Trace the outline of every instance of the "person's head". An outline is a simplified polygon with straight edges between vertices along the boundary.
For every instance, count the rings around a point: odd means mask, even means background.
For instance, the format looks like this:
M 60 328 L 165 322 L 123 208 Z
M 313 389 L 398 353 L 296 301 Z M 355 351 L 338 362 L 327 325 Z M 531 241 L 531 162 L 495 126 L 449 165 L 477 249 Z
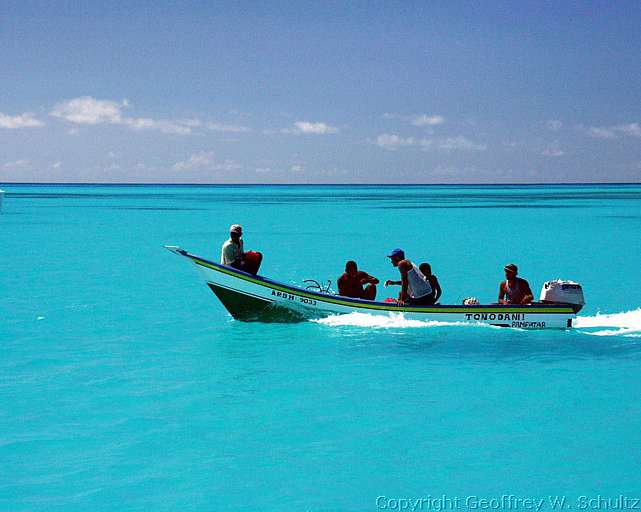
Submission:
M 423 275 L 427 277 L 431 275 L 432 274 L 431 265 L 428 263 L 421 263 L 419 267 L 419 269 Z
M 399 262 L 405 259 L 404 251 L 399 248 L 395 248 L 397 249 L 392 250 L 390 254 L 389 253 L 387 257 L 389 257 L 393 266 L 397 267 Z
M 508 281 L 513 281 L 516 277 L 518 273 L 518 268 L 515 264 L 511 263 L 504 266 L 505 276 Z
M 242 234 L 242 226 L 238 224 L 234 224 L 230 226 L 230 238 L 235 241 L 237 241 L 241 238 Z
M 345 268 L 345 272 L 349 275 L 355 275 L 358 271 L 356 262 L 351 260 L 346 263 Z

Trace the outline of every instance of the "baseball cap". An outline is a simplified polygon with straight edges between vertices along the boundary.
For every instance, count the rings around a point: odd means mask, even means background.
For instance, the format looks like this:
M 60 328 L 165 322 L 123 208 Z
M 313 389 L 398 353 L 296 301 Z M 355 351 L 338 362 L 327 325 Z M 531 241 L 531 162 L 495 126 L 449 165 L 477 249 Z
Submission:
M 390 254 L 389 254 L 386 256 L 390 258 L 395 257 L 399 257 L 404 258 L 404 252 L 403 250 L 399 248 L 396 248 L 392 250 Z
M 242 226 L 238 224 L 234 224 L 230 226 L 230 233 L 242 233 Z
M 515 264 L 511 263 L 504 266 L 504 270 L 516 274 L 518 273 L 518 268 Z

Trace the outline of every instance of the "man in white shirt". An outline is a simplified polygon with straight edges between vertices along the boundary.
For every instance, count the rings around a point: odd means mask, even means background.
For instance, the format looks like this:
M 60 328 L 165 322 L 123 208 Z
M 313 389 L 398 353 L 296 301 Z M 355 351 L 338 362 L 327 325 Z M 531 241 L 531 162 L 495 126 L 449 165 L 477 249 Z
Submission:
M 223 244 L 221 252 L 221 264 L 234 267 L 241 270 L 244 257 L 243 242 L 241 239 L 242 235 L 242 226 L 235 224 L 230 226 L 230 239 Z

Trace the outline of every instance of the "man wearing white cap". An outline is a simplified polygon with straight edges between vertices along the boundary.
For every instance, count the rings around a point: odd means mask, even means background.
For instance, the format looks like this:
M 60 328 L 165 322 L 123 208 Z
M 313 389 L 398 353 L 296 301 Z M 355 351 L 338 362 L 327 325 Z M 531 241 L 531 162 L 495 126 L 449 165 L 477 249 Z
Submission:
M 242 234 L 242 226 L 237 224 L 230 225 L 230 239 L 223 244 L 221 252 L 221 264 L 241 269 L 244 256 Z
M 262 260 L 262 253 L 253 251 L 244 252 L 242 236 L 242 226 L 237 224 L 230 225 L 230 239 L 223 244 L 221 252 L 221 264 L 233 267 L 244 271 L 254 275 L 258 273 Z

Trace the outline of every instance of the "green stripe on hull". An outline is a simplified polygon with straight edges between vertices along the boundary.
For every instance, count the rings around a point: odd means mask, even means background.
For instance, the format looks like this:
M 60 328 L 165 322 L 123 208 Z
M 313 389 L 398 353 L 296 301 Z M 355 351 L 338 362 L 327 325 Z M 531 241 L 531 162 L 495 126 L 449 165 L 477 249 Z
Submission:
M 241 280 L 273 290 L 289 293 L 323 302 L 360 309 L 381 310 L 393 312 L 426 313 L 516 313 L 539 314 L 574 314 L 573 308 L 565 307 L 552 308 L 512 307 L 491 307 L 455 308 L 445 306 L 418 308 L 392 307 L 387 305 L 371 304 L 365 304 L 357 302 L 346 301 L 320 294 L 310 294 L 295 287 L 286 287 L 266 282 L 223 268 L 211 265 L 197 257 L 189 255 L 196 264 Z

